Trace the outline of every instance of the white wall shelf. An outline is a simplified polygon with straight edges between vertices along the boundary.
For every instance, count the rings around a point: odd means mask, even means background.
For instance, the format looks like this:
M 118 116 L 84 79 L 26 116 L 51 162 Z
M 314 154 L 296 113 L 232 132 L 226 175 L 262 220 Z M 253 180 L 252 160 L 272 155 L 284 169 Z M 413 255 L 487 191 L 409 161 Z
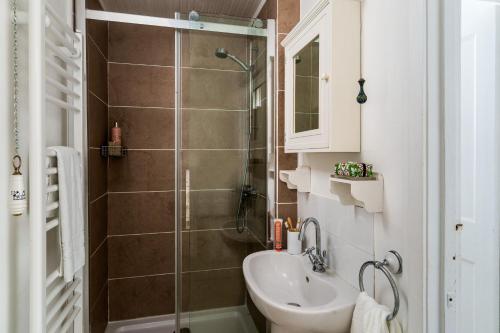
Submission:
M 311 172 L 310 167 L 306 166 L 302 166 L 294 170 L 279 170 L 279 176 L 280 180 L 286 183 L 289 189 L 297 189 L 298 192 L 310 192 L 311 188 Z
M 368 212 L 375 213 L 379 213 L 383 211 L 383 176 L 380 174 L 375 174 L 376 178 L 375 180 L 354 180 L 332 177 L 330 179 L 330 186 L 331 192 L 338 196 L 342 204 L 347 205 L 354 205 L 364 207 Z

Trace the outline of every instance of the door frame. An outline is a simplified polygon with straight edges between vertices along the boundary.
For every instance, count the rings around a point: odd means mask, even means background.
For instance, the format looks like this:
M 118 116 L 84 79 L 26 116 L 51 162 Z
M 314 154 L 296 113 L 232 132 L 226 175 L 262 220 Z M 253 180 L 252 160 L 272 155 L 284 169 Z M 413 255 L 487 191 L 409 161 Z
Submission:
M 459 232 L 456 227 L 457 221 L 459 186 L 457 182 L 460 170 L 458 164 L 449 162 L 455 161 L 460 147 L 459 135 L 460 131 L 460 111 L 461 47 L 461 1 L 453 0 L 427 0 L 427 92 L 425 178 L 425 208 L 426 212 L 425 235 L 425 257 L 424 320 L 426 333 L 457 332 L 457 305 L 456 301 L 458 277 L 459 272 L 457 263 L 454 259 L 459 245 Z M 500 4 L 500 0 L 477 0 L 490 2 Z
M 427 0 L 427 93 L 425 173 L 425 208 L 426 212 L 425 235 L 425 272 L 424 305 L 425 331 L 429 333 L 456 332 L 455 286 L 457 279 L 457 266 L 452 259 L 456 251 L 458 238 L 455 228 L 456 222 L 454 218 L 457 207 L 456 203 L 457 187 L 455 181 L 459 171 L 457 166 L 445 162 L 453 160 L 458 147 L 459 119 L 455 111 L 460 107 L 460 73 L 461 1 L 453 0 L 443 0 L 437 1 Z M 448 147 L 452 149 L 445 149 L 445 143 Z

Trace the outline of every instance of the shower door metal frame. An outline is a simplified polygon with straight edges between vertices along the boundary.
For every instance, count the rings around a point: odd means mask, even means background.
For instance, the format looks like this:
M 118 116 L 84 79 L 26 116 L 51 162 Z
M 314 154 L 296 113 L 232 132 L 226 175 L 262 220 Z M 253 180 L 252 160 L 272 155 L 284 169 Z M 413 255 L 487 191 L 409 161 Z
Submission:
M 275 113 L 275 93 L 275 79 L 277 75 L 277 70 L 275 66 L 276 50 L 276 25 L 274 19 L 267 19 L 267 29 L 218 23 L 194 21 L 180 19 L 180 13 L 176 13 L 174 19 L 105 11 L 85 10 L 85 19 L 155 26 L 175 29 L 175 114 L 174 118 L 175 128 L 175 171 L 174 175 L 175 189 L 175 223 L 176 227 L 175 234 L 175 247 L 176 251 L 175 258 L 175 293 L 176 297 L 175 304 L 176 332 L 180 332 L 181 327 L 182 303 L 182 192 L 182 146 L 182 123 L 181 112 L 182 96 L 181 77 L 182 65 L 181 61 L 182 43 L 182 31 L 187 30 L 214 32 L 249 36 L 266 37 L 267 53 L 266 77 L 267 85 L 266 111 L 267 115 L 267 154 L 266 159 L 267 171 L 267 212 L 273 216 L 275 211 L 274 200 L 274 179 L 271 175 L 275 168 L 275 143 L 277 131 L 277 125 Z M 269 232 L 266 221 L 266 241 L 269 241 Z M 268 198 L 271 193 L 272 199 Z
M 180 15 L 176 15 L 175 19 L 131 14 L 120 13 L 107 11 L 101 11 L 86 9 L 86 16 L 87 19 L 115 22 L 156 26 L 184 30 L 191 30 L 215 32 L 253 36 L 268 37 L 268 29 L 243 26 L 218 23 L 194 21 L 180 19 Z

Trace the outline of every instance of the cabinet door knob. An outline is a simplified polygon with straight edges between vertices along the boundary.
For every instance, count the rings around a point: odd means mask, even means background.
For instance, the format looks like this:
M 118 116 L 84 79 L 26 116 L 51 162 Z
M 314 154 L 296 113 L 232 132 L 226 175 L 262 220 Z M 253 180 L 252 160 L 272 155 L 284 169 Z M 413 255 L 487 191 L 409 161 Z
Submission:
M 327 73 L 323 73 L 320 78 L 322 79 L 320 80 L 327 81 L 329 80 L 329 75 Z

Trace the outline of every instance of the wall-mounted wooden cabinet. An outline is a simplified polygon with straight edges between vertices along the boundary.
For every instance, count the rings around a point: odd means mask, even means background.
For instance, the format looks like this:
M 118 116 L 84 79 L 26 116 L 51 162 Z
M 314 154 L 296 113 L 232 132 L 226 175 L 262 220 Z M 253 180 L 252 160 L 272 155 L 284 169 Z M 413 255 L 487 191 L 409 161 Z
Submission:
M 285 152 L 360 152 L 360 106 L 355 99 L 359 91 L 358 81 L 360 77 L 360 2 L 356 0 L 320 0 L 281 43 L 285 48 Z

